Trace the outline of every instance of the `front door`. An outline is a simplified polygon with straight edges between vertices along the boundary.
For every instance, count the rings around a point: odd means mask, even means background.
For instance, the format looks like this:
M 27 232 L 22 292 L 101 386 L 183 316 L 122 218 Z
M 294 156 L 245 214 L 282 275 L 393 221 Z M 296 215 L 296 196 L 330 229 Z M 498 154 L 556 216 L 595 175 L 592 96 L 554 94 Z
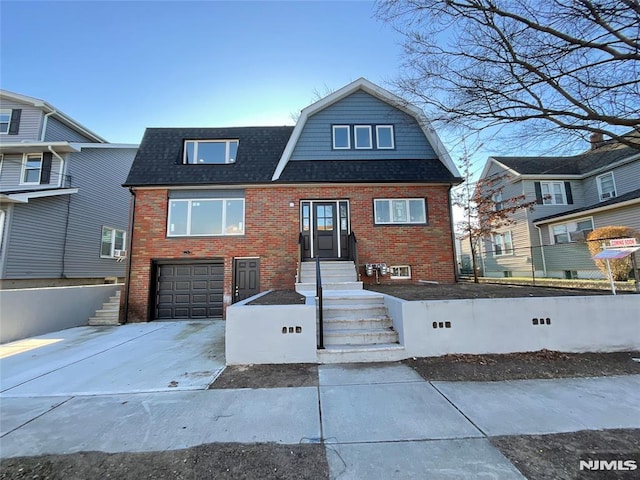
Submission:
M 259 258 L 240 258 L 234 260 L 234 288 L 233 303 L 246 299 L 260 292 L 259 279 Z
M 336 202 L 314 202 L 313 206 L 314 216 L 313 228 L 314 240 L 314 257 L 327 258 L 338 258 L 338 225 L 336 219 Z
M 300 233 L 302 260 L 308 260 L 318 257 L 322 258 L 349 259 L 349 239 L 350 229 L 348 200 L 302 200 L 301 205 L 301 216 Z

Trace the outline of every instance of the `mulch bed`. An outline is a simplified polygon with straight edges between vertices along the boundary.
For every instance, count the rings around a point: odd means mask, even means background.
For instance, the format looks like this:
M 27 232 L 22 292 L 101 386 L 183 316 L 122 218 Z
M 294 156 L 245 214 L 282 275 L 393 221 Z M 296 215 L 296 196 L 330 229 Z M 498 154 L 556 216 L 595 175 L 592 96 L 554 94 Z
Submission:
M 306 297 L 293 290 L 275 290 L 264 295 L 255 300 L 251 301 L 246 305 L 288 305 L 305 304 Z
M 258 388 L 278 388 L 301 387 L 318 386 L 318 368 L 316 364 L 268 364 L 266 365 L 232 366 L 228 366 L 208 389 Z

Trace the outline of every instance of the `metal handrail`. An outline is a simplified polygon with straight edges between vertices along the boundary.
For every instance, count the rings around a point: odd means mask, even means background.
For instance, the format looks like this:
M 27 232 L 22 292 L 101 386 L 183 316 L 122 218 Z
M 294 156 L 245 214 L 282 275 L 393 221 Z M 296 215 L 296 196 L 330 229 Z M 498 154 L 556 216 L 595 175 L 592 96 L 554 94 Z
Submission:
M 297 277 L 296 281 L 299 283 L 301 282 L 301 267 L 303 255 L 304 242 L 304 238 L 302 234 L 303 233 L 299 233 L 299 237 L 298 241 L 299 245 L 298 252 L 297 273 Z
M 323 316 L 323 293 L 321 276 L 320 261 L 320 257 L 316 257 L 316 302 L 317 308 L 318 330 L 318 338 L 317 349 L 324 349 L 324 339 Z
M 354 262 L 356 273 L 356 280 L 359 281 L 361 276 L 360 277 L 359 262 L 357 246 L 357 240 L 354 232 L 351 232 L 348 237 L 349 239 L 349 253 L 350 259 Z

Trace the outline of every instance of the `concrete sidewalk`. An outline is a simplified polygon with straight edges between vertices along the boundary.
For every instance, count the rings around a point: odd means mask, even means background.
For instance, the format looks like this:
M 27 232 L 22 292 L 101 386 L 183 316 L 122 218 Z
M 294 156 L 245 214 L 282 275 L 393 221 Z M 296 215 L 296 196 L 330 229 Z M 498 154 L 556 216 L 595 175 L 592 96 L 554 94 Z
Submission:
M 386 478 L 523 478 L 516 468 L 487 440 L 489 436 L 578 431 L 586 429 L 640 428 L 640 376 L 500 382 L 426 382 L 410 368 L 400 364 L 374 365 L 320 365 L 318 387 L 250 389 L 206 390 L 224 366 L 222 322 L 170 322 L 89 330 L 73 329 L 37 338 L 44 346 L 0 360 L 1 387 L 0 402 L 0 457 L 9 457 L 86 451 L 123 452 L 177 449 L 213 442 L 325 443 L 332 478 Z

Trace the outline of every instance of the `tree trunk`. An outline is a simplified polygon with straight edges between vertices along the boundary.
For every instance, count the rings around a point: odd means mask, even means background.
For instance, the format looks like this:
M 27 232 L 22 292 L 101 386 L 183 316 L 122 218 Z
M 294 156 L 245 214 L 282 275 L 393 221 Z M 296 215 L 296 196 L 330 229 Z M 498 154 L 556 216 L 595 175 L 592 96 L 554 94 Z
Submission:
M 474 283 L 479 283 L 478 277 L 477 258 L 474 243 L 472 237 L 473 236 L 469 236 L 469 240 L 471 249 L 472 264 L 474 280 Z

